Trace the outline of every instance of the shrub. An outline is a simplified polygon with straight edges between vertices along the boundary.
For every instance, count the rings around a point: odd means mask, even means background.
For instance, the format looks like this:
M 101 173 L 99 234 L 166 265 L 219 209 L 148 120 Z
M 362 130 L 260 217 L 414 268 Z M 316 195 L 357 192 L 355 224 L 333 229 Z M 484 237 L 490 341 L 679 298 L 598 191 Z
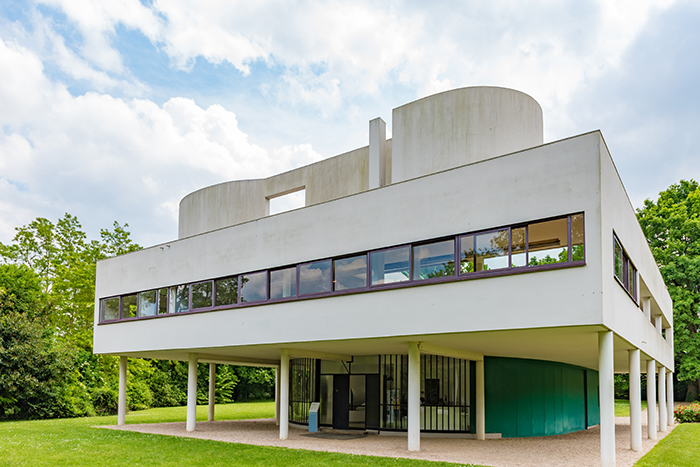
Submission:
M 695 403 L 685 406 L 681 406 L 676 409 L 674 413 L 675 420 L 679 423 L 700 423 L 700 403 Z

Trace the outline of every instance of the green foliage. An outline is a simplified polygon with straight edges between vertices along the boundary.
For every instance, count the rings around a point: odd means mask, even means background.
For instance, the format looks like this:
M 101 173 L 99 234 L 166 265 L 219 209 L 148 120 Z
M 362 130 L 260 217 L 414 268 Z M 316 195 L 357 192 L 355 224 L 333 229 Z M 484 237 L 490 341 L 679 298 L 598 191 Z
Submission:
M 33 320 L 25 313 L 13 311 L 0 314 L 0 419 L 25 419 L 79 416 L 91 413 L 89 404 L 85 404 L 87 389 L 80 384 L 77 371 L 73 371 L 73 356 L 71 349 L 52 339 L 52 331 L 37 320 Z
M 660 270 L 674 304 L 674 337 L 676 365 L 678 380 L 692 380 L 697 394 L 697 385 L 700 381 L 700 337 L 697 332 L 700 327 L 700 188 L 697 182 L 681 180 L 679 184 L 673 185 L 666 190 L 660 193 L 657 201 L 646 200 L 642 209 L 638 209 L 637 216 Z
M 700 404 L 695 403 L 688 405 L 684 406 L 680 406 L 674 410 L 674 416 L 675 420 L 679 423 L 700 423 Z

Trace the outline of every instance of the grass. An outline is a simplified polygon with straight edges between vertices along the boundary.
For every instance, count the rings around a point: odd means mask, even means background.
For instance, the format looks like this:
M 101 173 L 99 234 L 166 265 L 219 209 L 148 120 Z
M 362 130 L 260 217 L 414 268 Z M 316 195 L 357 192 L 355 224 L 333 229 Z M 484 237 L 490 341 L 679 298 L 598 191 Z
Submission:
M 628 400 L 617 399 L 619 400 L 615 400 L 615 417 L 630 417 L 630 404 Z M 645 410 L 647 406 L 647 402 L 642 400 L 642 410 Z
M 116 416 L 86 418 L 12 422 L 0 422 L 0 466 L 95 466 L 126 467 L 149 466 L 276 466 L 389 466 L 426 467 L 455 466 L 449 463 L 320 452 L 219 442 L 215 441 L 137 433 L 95 428 L 93 426 L 116 424 Z M 217 420 L 232 419 L 270 418 L 274 415 L 274 404 L 270 402 L 216 405 Z M 129 413 L 126 419 L 128 424 L 139 423 L 185 422 L 186 409 L 182 407 L 172 408 L 161 408 Z M 197 420 L 206 420 L 207 408 L 201 405 L 197 411 Z
M 696 467 L 700 461 L 700 424 L 697 423 L 679 424 L 670 434 L 664 438 L 648 453 L 635 464 L 635 467 Z

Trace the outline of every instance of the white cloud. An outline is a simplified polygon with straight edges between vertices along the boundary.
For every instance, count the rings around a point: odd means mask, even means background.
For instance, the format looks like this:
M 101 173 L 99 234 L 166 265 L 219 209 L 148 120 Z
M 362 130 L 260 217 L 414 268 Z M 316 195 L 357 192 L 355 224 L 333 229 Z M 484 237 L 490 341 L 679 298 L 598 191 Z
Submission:
M 263 177 L 320 159 L 309 145 L 283 147 L 271 152 L 249 142 L 248 137 L 239 127 L 235 114 L 218 105 L 201 108 L 191 99 L 173 98 L 161 106 L 144 99 L 123 99 L 92 92 L 75 97 L 67 93 L 64 87 L 52 84 L 46 79 L 38 57 L 27 49 L 0 40 L 0 63 L 8 64 L 5 73 L 0 73 L 0 128 L 0 189 L 3 201 L 0 211 L 13 212 L 0 226 L 0 241 L 9 241 L 10 226 L 22 225 L 38 215 L 56 218 L 68 210 L 94 229 L 110 226 L 116 213 L 145 233 L 162 234 L 164 223 L 175 230 L 174 218 L 180 198 L 187 193 L 211 184 L 232 179 Z

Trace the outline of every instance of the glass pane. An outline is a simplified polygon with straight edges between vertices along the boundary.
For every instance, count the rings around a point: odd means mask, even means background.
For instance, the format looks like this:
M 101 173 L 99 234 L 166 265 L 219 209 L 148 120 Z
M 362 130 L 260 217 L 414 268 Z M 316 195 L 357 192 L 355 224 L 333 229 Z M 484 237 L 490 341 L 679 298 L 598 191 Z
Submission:
M 173 290 L 175 307 L 175 313 L 180 313 L 189 311 L 189 287 L 186 285 L 180 285 L 170 289 Z
M 571 229 L 572 251 L 572 261 L 584 261 L 584 235 L 583 214 L 571 215 Z
M 252 302 L 266 300 L 267 296 L 267 271 L 257 272 L 259 273 L 240 275 L 241 295 L 241 303 L 248 302 Z
M 158 290 L 158 314 L 168 314 L 168 292 L 167 288 L 163 288 Z
M 211 280 L 206 282 L 199 283 L 191 285 L 191 291 L 192 309 L 207 308 L 212 306 L 213 292 L 213 285 Z
M 278 299 L 296 296 L 296 267 L 292 267 L 284 269 L 272 271 L 270 273 L 270 299 Z
M 155 289 L 150 291 L 142 292 L 139 295 L 139 316 L 155 316 L 157 312 L 156 306 L 157 292 Z
M 367 255 L 353 257 L 335 260 L 334 265 L 335 279 L 334 284 L 335 290 L 343 290 L 367 287 Z
M 568 223 L 566 218 L 536 223 L 528 225 L 529 266 L 534 266 L 564 262 L 568 262 Z
M 131 318 L 137 316 L 137 294 L 127 295 L 122 297 L 122 303 L 121 318 Z
M 497 231 L 476 235 L 476 271 L 481 271 L 494 270 L 508 267 L 508 229 L 505 229 Z
M 474 237 L 473 235 L 468 235 L 460 237 L 460 274 L 470 273 L 475 271 L 475 260 Z
M 114 298 L 103 300 L 103 318 L 106 322 L 106 320 L 114 320 L 119 319 L 120 315 L 119 314 L 119 310 L 120 302 L 118 297 Z
M 215 305 L 220 306 L 238 304 L 238 277 L 229 277 L 231 278 L 220 279 L 216 281 L 216 292 Z
M 512 267 L 521 267 L 527 265 L 526 254 L 526 227 L 511 228 L 511 263 Z
M 615 238 L 614 243 L 614 273 L 621 281 L 623 278 L 623 257 L 622 250 L 621 246 Z
M 330 292 L 331 288 L 331 260 L 324 260 L 311 263 L 304 264 L 300 266 L 299 275 L 299 294 L 302 295 Z
M 630 260 L 627 261 L 628 268 L 627 279 L 626 287 L 630 293 L 633 289 L 634 279 L 634 275 L 635 269 Z
M 413 280 L 419 280 L 454 275 L 454 240 L 450 240 L 417 246 L 413 247 Z
M 409 250 L 409 246 L 374 252 L 371 253 L 372 281 L 372 285 L 386 284 L 400 282 L 409 280 L 409 260 L 410 248 Z

